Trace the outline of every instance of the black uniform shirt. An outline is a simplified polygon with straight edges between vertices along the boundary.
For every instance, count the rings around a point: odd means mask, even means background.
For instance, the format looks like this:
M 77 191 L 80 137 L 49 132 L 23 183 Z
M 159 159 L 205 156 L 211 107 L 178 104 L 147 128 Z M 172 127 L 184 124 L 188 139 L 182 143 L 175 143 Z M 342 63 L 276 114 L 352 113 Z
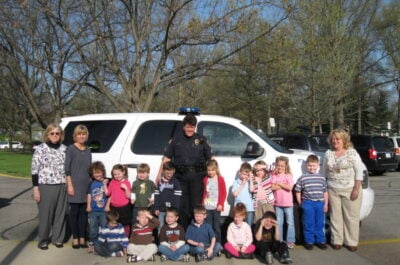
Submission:
M 201 135 L 196 133 L 191 137 L 187 137 L 182 130 L 179 134 L 179 131 L 170 141 L 164 153 L 164 156 L 169 158 L 173 161 L 175 165 L 188 166 L 195 166 L 204 165 L 204 163 L 212 157 L 211 147 L 209 146 L 205 137 Z

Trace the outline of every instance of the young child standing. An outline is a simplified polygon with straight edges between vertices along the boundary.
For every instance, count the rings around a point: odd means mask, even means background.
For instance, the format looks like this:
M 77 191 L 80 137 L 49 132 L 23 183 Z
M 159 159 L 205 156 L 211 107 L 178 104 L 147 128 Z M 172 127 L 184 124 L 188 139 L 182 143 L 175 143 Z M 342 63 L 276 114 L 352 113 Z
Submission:
M 90 186 L 89 191 L 87 195 L 87 204 L 86 211 L 88 212 L 89 228 L 89 240 L 88 247 L 93 249 L 94 242 L 97 240 L 98 236 L 99 228 L 104 227 L 107 223 L 106 214 L 105 210 L 107 203 L 107 198 L 108 186 L 107 188 L 108 181 L 105 177 L 105 167 L 103 163 L 98 160 L 91 165 L 89 170 L 92 176 L 93 180 Z
M 231 190 L 234 197 L 234 205 L 237 205 L 239 203 L 243 203 L 245 206 L 247 211 L 246 220 L 247 224 L 251 225 L 252 227 L 254 214 L 254 209 L 252 197 L 250 190 L 249 182 L 251 174 L 252 168 L 250 164 L 246 162 L 241 164 L 239 171 L 239 176 L 234 181 L 232 185 L 232 189 Z
M 274 194 L 271 188 L 272 186 L 272 177 L 271 179 L 267 165 L 264 161 L 261 160 L 256 162 L 253 168 L 253 176 L 250 182 L 250 190 L 253 194 L 253 204 L 255 211 L 255 222 L 262 218 L 263 214 L 268 211 L 274 211 L 274 203 L 275 199 Z
M 131 188 L 130 183 L 127 179 L 127 170 L 125 166 L 120 164 L 117 164 L 113 166 L 111 174 L 112 174 L 113 178 L 110 183 L 107 194 L 109 198 L 106 210 L 107 211 L 111 209 L 117 211 L 119 216 L 119 222 L 124 226 L 125 232 L 127 237 L 129 237 L 131 221 L 131 208 L 129 200 L 131 196 Z
M 105 226 L 101 228 L 98 239 L 94 242 L 94 252 L 104 257 L 108 257 L 112 256 L 123 257 L 126 253 L 128 243 L 128 239 L 125 233 L 123 225 L 117 222 L 119 216 L 117 212 L 113 210 L 106 213 L 107 221 L 108 222 Z M 93 248 L 89 246 L 88 252 L 93 252 Z
M 215 233 L 217 242 L 221 243 L 221 228 L 220 217 L 221 213 L 224 209 L 224 205 L 227 195 L 226 191 L 226 187 L 224 179 L 220 174 L 217 161 L 215 160 L 209 160 L 206 164 L 207 172 L 207 176 L 203 179 L 203 183 L 204 187 L 203 192 L 202 202 L 205 207 L 207 215 L 206 222 L 211 225 Z
M 187 229 L 186 233 L 185 238 L 190 247 L 189 251 L 191 255 L 195 256 L 195 261 L 198 262 L 204 260 L 211 260 L 215 256 L 221 256 L 221 244 L 218 242 L 216 240 L 215 234 L 211 226 L 207 223 L 205 221 L 207 215 L 205 207 L 202 205 L 197 205 L 194 210 L 194 219 Z
M 142 260 L 147 261 L 156 261 L 154 256 L 157 252 L 157 245 L 153 241 L 153 230 L 159 226 L 159 222 L 157 218 L 153 217 L 148 210 L 144 209 L 140 209 L 137 214 L 137 223 L 132 226 L 132 231 L 129 242 L 127 251 L 128 255 L 127 262 L 137 262 Z
M 252 244 L 253 240 L 253 236 L 252 231 L 250 225 L 244 222 L 247 213 L 245 205 L 242 203 L 237 203 L 233 210 L 234 221 L 229 224 L 227 231 L 227 241 L 224 246 L 226 252 L 226 257 L 229 258 L 233 256 L 237 258 L 253 258 L 253 254 L 255 250 L 255 246 L 256 245 Z
M 140 163 L 137 168 L 137 179 L 133 182 L 132 187 L 131 204 L 133 204 L 132 223 L 135 223 L 138 211 L 142 209 L 150 209 L 154 202 L 154 197 L 155 186 L 154 182 L 149 179 L 150 169 L 149 165 L 145 163 Z
M 161 254 L 160 258 L 162 262 L 168 260 L 189 262 L 189 255 L 187 254 L 189 251 L 189 245 L 185 243 L 185 231 L 183 227 L 177 222 L 179 218 L 179 214 L 176 208 L 171 207 L 166 209 L 165 225 L 161 228 L 159 236 L 160 244 L 158 250 Z
M 275 212 L 276 212 L 280 235 L 284 236 L 283 235 L 284 220 L 286 220 L 287 226 L 286 241 L 289 248 L 293 248 L 295 241 L 295 232 L 293 210 L 293 199 L 292 190 L 294 185 L 289 165 L 289 161 L 287 157 L 283 156 L 276 157 L 275 166 L 275 170 L 272 176 L 272 190 L 274 191 L 275 199 Z
M 159 230 L 163 226 L 165 219 L 166 210 L 171 207 L 179 209 L 182 192 L 180 183 L 174 176 L 175 172 L 175 168 L 172 162 L 167 162 L 163 164 L 163 175 L 159 184 L 156 189 L 154 198 L 155 202 L 154 207 L 155 215 L 159 217 L 160 225 Z
M 318 157 L 314 155 L 309 155 L 306 162 L 307 173 L 303 175 L 298 179 L 294 188 L 297 201 L 303 212 L 303 231 L 305 244 L 304 247 L 308 250 L 313 249 L 314 242 L 319 249 L 327 249 L 324 229 L 325 223 L 325 214 L 328 209 L 328 202 L 327 185 L 325 177 L 318 173 L 319 165 L 319 161 Z
M 278 252 L 279 256 L 279 261 L 284 264 L 292 263 L 289 253 L 288 248 L 285 242 L 280 241 L 280 234 L 277 228 L 276 214 L 273 212 L 266 212 L 260 220 L 259 219 L 258 225 L 255 231 L 256 247 L 259 255 L 263 258 L 265 258 L 266 263 L 269 265 L 273 263 L 273 253 Z

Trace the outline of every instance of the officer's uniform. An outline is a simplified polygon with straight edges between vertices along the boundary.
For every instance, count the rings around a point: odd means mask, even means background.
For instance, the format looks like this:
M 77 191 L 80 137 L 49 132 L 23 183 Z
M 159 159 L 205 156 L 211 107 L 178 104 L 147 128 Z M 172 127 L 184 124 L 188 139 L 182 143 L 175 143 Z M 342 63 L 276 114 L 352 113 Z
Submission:
M 170 159 L 174 163 L 176 170 L 175 176 L 180 182 L 182 190 L 180 213 L 180 222 L 186 229 L 190 222 L 190 220 L 193 215 L 193 210 L 195 206 L 201 203 L 201 201 L 203 190 L 203 185 L 202 180 L 206 175 L 205 163 L 212 157 L 211 147 L 209 146 L 205 137 L 196 133 L 191 137 L 187 137 L 181 129 L 171 140 L 164 153 L 164 156 Z

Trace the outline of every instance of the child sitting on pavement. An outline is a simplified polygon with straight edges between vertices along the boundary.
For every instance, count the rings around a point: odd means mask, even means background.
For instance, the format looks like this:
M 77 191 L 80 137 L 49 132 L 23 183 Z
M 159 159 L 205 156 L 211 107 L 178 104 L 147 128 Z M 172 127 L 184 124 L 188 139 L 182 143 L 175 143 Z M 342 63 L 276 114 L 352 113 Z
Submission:
M 89 245 L 88 252 L 94 252 L 104 257 L 111 257 L 115 256 L 120 257 L 124 256 L 126 253 L 128 243 L 128 239 L 125 234 L 124 226 L 117 222 L 119 215 L 114 209 L 106 213 L 106 217 L 108 222 L 106 226 L 102 227 L 100 230 L 98 239 L 94 243 L 94 247 Z
M 169 260 L 176 261 L 180 261 L 189 262 L 189 255 L 187 254 L 189 250 L 189 245 L 185 241 L 185 231 L 182 225 L 178 224 L 179 214 L 177 208 L 167 208 L 166 213 L 165 222 L 166 224 L 161 228 L 159 236 L 160 242 L 158 249 L 161 255 L 160 259 L 163 261 Z
M 133 225 L 129 242 L 127 250 L 128 255 L 127 262 L 137 262 L 142 260 L 147 261 L 155 261 L 155 255 L 157 252 L 157 245 L 153 241 L 153 230 L 159 226 L 159 220 L 151 215 L 148 210 L 139 210 L 137 216 L 137 223 Z
M 205 206 L 199 205 L 194 208 L 194 219 L 188 227 L 186 233 L 185 237 L 190 247 L 190 254 L 195 256 L 196 263 L 203 260 L 211 260 L 215 256 L 221 256 L 221 244 L 218 242 L 216 242 L 216 236 L 210 224 L 204 222 L 207 216 Z

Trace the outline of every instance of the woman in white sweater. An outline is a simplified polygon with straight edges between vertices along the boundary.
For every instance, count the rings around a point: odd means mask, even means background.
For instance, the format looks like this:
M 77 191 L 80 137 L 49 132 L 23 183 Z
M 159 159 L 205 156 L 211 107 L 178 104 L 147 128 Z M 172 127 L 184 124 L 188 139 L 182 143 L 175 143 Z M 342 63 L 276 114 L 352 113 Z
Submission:
M 341 129 L 337 129 L 330 132 L 329 139 L 331 150 L 326 151 L 322 173 L 327 177 L 329 202 L 330 208 L 331 234 L 331 243 L 333 248 L 338 250 L 344 245 L 352 252 L 357 250 L 359 238 L 360 209 L 362 197 L 361 182 L 363 178 L 363 165 L 360 157 L 356 150 L 352 147 L 349 134 L 345 131 Z

